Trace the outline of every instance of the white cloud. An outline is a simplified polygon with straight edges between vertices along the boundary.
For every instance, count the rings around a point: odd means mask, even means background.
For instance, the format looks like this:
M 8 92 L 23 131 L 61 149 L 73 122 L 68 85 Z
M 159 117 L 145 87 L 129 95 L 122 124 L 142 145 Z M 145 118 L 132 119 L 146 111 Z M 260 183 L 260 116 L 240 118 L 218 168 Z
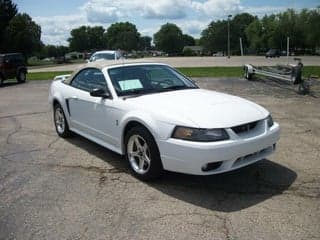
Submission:
M 98 21 L 108 23 L 116 21 L 120 17 L 128 17 L 141 16 L 148 19 L 161 19 L 165 18 L 170 19 L 178 19 L 183 18 L 187 16 L 187 9 L 191 0 L 157 0 L 155 1 L 141 0 L 89 0 L 82 8 L 86 13 L 89 22 L 94 22 Z
M 234 15 L 241 12 L 248 12 L 254 15 L 262 16 L 265 14 L 277 13 L 286 9 L 285 7 L 262 6 L 256 7 L 246 7 L 241 4 L 240 0 L 157 0 L 153 1 L 149 0 L 87 0 L 87 2 L 74 11 L 77 12 L 65 16 L 43 17 L 33 17 L 36 22 L 42 27 L 42 39 L 45 44 L 59 44 L 68 45 L 67 39 L 70 35 L 71 30 L 82 25 L 101 25 L 106 28 L 112 23 L 119 21 L 129 21 L 137 25 L 137 27 L 141 34 L 151 36 L 161 28 L 159 27 L 169 21 L 176 24 L 186 33 L 198 38 L 202 30 L 213 20 L 222 19 L 226 19 L 229 14 Z
M 240 0 L 206 0 L 208 1 L 200 2 L 196 1 L 192 1 L 192 7 L 201 15 L 205 15 L 206 17 L 210 17 L 213 19 L 224 17 L 225 17 L 230 14 L 234 14 L 239 12 L 241 7 L 240 2 Z
M 187 15 L 187 9 L 189 5 L 187 5 L 191 2 L 187 0 L 159 0 L 155 1 L 145 1 L 144 7 L 142 10 L 142 16 L 147 17 L 145 18 L 164 19 L 178 19 L 185 18 Z
M 288 8 L 286 7 L 281 7 L 277 6 L 279 7 L 269 6 L 260 6 L 258 7 L 241 7 L 241 11 L 243 12 L 247 12 L 253 15 L 256 15 L 260 17 L 265 15 L 276 14 L 286 10 Z
M 87 23 L 86 17 L 82 15 L 70 15 L 69 16 L 65 16 L 43 17 L 34 17 L 34 20 L 41 26 L 42 36 L 41 35 L 42 40 L 45 44 L 62 45 L 67 45 L 67 38 L 69 37 L 71 29 L 78 27 Z
M 207 27 L 210 21 L 211 20 L 202 20 L 204 21 L 196 20 L 188 20 L 186 21 L 185 21 L 178 23 L 178 26 L 182 29 L 184 33 L 186 33 L 195 37 L 199 37 L 201 33 L 201 31 Z

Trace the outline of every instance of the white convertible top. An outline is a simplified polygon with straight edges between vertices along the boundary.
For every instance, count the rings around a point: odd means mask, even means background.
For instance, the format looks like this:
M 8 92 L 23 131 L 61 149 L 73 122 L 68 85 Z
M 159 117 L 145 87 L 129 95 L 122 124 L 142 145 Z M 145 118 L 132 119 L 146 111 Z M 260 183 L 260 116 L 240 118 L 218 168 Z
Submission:
M 140 59 L 130 60 L 125 59 L 121 60 L 117 60 L 113 61 L 107 60 L 103 60 L 91 62 L 82 65 L 76 69 L 75 70 L 64 82 L 68 84 L 70 83 L 73 78 L 77 73 L 83 69 L 88 68 L 96 68 L 101 70 L 106 67 L 113 66 L 121 66 L 135 64 L 158 64 L 165 65 L 165 64 L 150 60 L 146 61 L 144 59 Z

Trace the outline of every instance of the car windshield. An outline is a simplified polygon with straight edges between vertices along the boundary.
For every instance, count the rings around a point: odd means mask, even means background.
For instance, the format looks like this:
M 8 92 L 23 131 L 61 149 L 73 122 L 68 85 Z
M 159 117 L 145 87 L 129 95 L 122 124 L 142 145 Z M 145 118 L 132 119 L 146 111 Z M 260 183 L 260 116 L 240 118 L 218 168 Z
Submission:
M 96 61 L 97 59 L 101 59 L 114 60 L 115 58 L 115 54 L 113 53 L 99 53 L 101 54 L 97 54 L 95 57 Z
M 160 65 L 141 65 L 137 66 L 131 66 L 119 67 L 113 68 L 108 70 L 109 75 L 113 85 L 118 95 L 118 96 L 139 95 L 169 91 L 178 90 L 188 89 L 193 88 L 198 88 L 191 80 L 179 73 L 174 69 L 168 66 Z

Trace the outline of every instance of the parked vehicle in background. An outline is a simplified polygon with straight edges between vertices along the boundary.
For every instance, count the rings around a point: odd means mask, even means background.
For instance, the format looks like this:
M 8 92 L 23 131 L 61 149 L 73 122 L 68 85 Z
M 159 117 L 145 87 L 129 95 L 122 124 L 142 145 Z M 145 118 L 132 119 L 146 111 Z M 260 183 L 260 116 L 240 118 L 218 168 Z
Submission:
M 53 80 L 55 81 L 56 80 L 64 81 L 71 76 L 71 74 L 67 74 L 65 75 L 61 75 L 55 76 Z
M 6 54 L 0 54 L 0 86 L 2 85 L 5 80 L 9 79 L 16 78 L 18 82 L 25 82 L 26 80 L 27 69 L 23 55 L 20 53 L 8 53 Z
M 102 51 L 98 51 L 93 54 L 90 58 L 88 62 L 92 62 L 100 60 L 118 60 L 122 58 L 123 57 L 120 51 L 109 50 L 106 50 Z
M 59 64 L 70 63 L 70 61 L 64 56 L 59 56 L 55 58 L 54 57 L 54 62 L 55 64 Z
M 213 53 L 212 56 L 216 57 L 220 57 L 224 56 L 223 52 L 215 52 L 217 53 Z
M 280 51 L 277 49 L 270 49 L 267 53 L 266 51 L 265 57 L 267 58 L 270 57 L 268 58 L 278 57 L 279 59 L 280 55 Z
M 49 91 L 49 102 L 53 109 L 54 121 L 57 133 L 60 137 L 66 137 L 75 132 L 107 148 L 125 156 L 134 175 L 141 180 L 151 180 L 160 176 L 164 170 L 199 175 L 207 175 L 225 172 L 240 168 L 263 159 L 274 152 L 279 136 L 279 125 L 273 121 L 269 112 L 257 104 L 241 98 L 209 90 L 201 89 L 192 81 L 168 65 L 159 63 L 118 63 L 103 61 L 88 64 L 77 70 L 65 80 L 54 80 Z

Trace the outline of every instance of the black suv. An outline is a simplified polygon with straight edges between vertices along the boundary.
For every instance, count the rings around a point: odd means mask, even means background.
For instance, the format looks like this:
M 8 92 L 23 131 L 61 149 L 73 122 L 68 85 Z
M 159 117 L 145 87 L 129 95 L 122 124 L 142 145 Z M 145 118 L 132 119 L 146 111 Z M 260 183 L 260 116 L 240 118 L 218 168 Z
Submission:
M 26 67 L 23 55 L 20 53 L 9 53 L 7 54 L 0 54 L 0 87 L 3 83 L 5 79 L 6 80 L 12 78 L 16 78 L 18 82 L 24 82 L 26 81 L 27 67 Z
M 280 57 L 280 51 L 277 49 L 270 49 L 267 53 L 266 51 L 265 57 L 267 58 L 270 57 L 268 58 L 276 57 Z

